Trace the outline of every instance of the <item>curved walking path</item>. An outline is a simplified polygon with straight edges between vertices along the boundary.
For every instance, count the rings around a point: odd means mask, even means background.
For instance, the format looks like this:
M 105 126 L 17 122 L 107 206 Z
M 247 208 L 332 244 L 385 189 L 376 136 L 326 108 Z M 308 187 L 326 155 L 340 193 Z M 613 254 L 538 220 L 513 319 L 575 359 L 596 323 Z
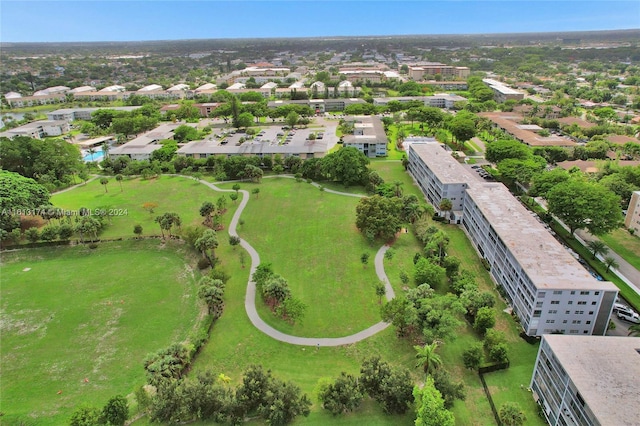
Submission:
M 239 243 L 249 254 L 251 258 L 250 276 L 247 286 L 245 298 L 245 309 L 250 320 L 254 326 L 265 334 L 275 339 L 286 343 L 305 346 L 338 346 L 356 343 L 374 335 L 387 328 L 390 324 L 382 321 L 366 329 L 351 335 L 335 338 L 314 338 L 300 337 L 286 334 L 272 327 L 262 320 L 256 309 L 256 284 L 250 279 L 260 263 L 259 253 L 245 240 L 241 238 Z M 393 299 L 395 295 L 384 269 L 383 262 L 385 252 L 391 247 L 384 245 L 377 252 L 374 260 L 375 268 L 378 277 L 385 285 L 386 292 L 385 297 L 389 300 Z M 249 200 L 249 192 L 245 190 L 239 190 L 243 195 L 242 199 L 231 220 L 228 231 L 231 236 L 237 236 L 237 226 L 241 215 Z M 234 190 L 221 189 L 214 184 L 200 179 L 199 182 L 218 192 L 234 192 Z M 345 193 L 326 189 L 326 192 L 348 196 L 363 197 L 362 195 Z M 293 178 L 292 176 L 283 175 L 280 177 Z M 313 183 L 318 188 L 320 185 Z

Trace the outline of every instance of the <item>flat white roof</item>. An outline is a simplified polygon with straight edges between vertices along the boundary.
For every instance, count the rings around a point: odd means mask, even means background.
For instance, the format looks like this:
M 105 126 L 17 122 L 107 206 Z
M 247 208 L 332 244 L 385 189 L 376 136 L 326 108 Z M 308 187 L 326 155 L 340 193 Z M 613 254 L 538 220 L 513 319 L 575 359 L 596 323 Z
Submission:
M 605 290 L 618 291 L 617 287 L 611 283 L 598 281 L 590 275 L 586 269 L 549 233 L 537 219 L 533 213 L 528 211 L 508 190 L 502 183 L 480 183 L 471 185 L 466 190 L 466 196 L 472 199 L 484 216 L 518 262 L 523 270 L 538 289 L 558 289 Z
M 415 151 L 422 160 L 437 177 L 440 182 L 444 184 L 459 184 L 468 183 L 474 181 L 475 179 L 468 170 L 461 165 L 451 154 L 450 152 L 446 151 L 440 143 L 412 143 L 409 149 Z
M 637 425 L 640 418 L 640 338 L 609 336 L 579 336 L 546 334 L 543 338 L 549 345 L 559 362 L 570 377 L 587 406 L 602 425 Z

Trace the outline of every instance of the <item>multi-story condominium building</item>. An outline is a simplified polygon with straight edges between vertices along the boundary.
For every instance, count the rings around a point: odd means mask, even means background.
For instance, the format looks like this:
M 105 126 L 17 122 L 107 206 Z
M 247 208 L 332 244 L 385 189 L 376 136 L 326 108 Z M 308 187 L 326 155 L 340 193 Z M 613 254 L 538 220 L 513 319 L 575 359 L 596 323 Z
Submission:
M 409 65 L 409 77 L 416 81 L 420 81 L 430 76 L 434 76 L 438 74 L 446 78 L 466 79 L 470 74 L 470 69 L 467 67 L 456 67 L 438 63 L 427 63 L 423 64 Z
M 425 106 L 444 108 L 448 109 L 453 108 L 456 102 L 464 101 L 468 100 L 460 95 L 442 93 L 429 96 L 413 96 L 397 97 L 375 98 L 373 104 L 377 106 L 386 105 L 393 100 L 402 103 L 406 103 L 414 101 L 423 102 Z
M 458 162 L 449 152 L 445 151 L 444 146 L 436 142 L 434 143 L 410 143 L 408 154 L 409 163 L 408 170 L 413 176 L 427 199 L 434 207 L 439 215 L 449 214 L 454 221 L 459 223 L 462 212 L 465 192 L 473 178 L 465 168 L 461 167 Z M 443 199 L 450 199 L 452 206 L 450 213 L 441 210 L 440 205 Z
M 630 230 L 633 230 L 633 232 L 640 233 L 640 191 L 633 191 L 631 199 L 627 211 L 625 218 L 625 227 Z
M 550 426 L 565 425 L 598 426 L 603 425 L 629 426 L 637 425 L 640 420 L 640 405 L 637 400 L 640 393 L 640 338 L 621 337 L 544 335 L 540 345 L 530 386 L 534 397 L 541 407 Z
M 165 139 L 173 139 L 173 131 L 182 124 L 176 123 L 167 123 L 161 125 L 154 129 L 139 136 L 123 145 L 117 147 L 110 150 L 109 155 L 112 159 L 119 157 L 128 157 L 133 160 L 147 160 L 151 158 L 151 154 L 156 150 L 163 146 L 158 142 Z M 186 124 L 186 125 L 195 127 L 195 124 Z
M 49 120 L 64 120 L 68 122 L 76 120 L 91 120 L 92 114 L 96 111 L 104 108 L 65 108 L 46 113 Z M 110 110 L 125 111 L 129 112 L 140 108 L 140 106 L 127 106 L 125 107 L 109 107 Z
M 62 120 L 42 120 L 29 123 L 0 133 L 0 137 L 6 137 L 11 138 L 17 136 L 26 136 L 37 139 L 41 139 L 45 137 L 50 137 L 59 136 L 70 131 L 69 122 Z
M 503 289 L 526 334 L 530 336 L 537 336 L 557 332 L 567 334 L 605 335 L 618 290 L 612 283 L 598 281 L 590 275 L 520 202 L 513 197 L 502 183 L 477 183 L 466 189 L 462 219 L 463 228 L 480 254 L 489 263 L 491 276 Z
M 478 180 L 438 145 L 428 144 L 411 144 L 409 150 L 409 170 L 427 198 L 437 210 L 442 199 L 449 198 L 454 206 L 451 221 L 460 222 L 479 254 L 488 262 L 493 280 L 504 289 L 504 294 L 518 317 L 525 333 L 531 337 L 556 332 L 568 334 L 603 335 L 606 331 L 618 290 L 612 283 L 598 281 L 589 274 L 521 203 L 515 199 L 502 183 L 485 183 Z
M 347 105 L 356 104 L 364 104 L 365 100 L 358 98 L 333 98 L 329 99 L 320 99 L 298 100 L 277 100 L 268 102 L 268 108 L 272 109 L 284 105 L 292 104 L 307 105 L 317 114 L 321 114 L 325 112 L 336 111 L 343 111 Z
M 205 158 L 213 156 L 247 156 L 270 157 L 278 155 L 284 158 L 291 156 L 303 159 L 320 158 L 326 154 L 328 144 L 316 141 L 312 144 L 298 145 L 282 145 L 256 142 L 258 143 L 246 142 L 238 146 L 230 145 L 220 145 L 217 143 L 206 141 L 192 141 L 181 147 L 177 150 L 177 155 L 196 158 Z
M 522 100 L 524 97 L 524 92 L 519 91 L 511 88 L 500 82 L 496 80 L 486 78 L 481 81 L 485 84 L 491 88 L 494 93 L 494 100 L 499 103 L 502 103 L 509 99 L 518 100 Z
M 20 97 L 5 98 L 7 102 L 11 108 L 16 108 L 29 107 L 37 105 L 44 105 L 57 103 L 61 103 L 66 101 L 66 95 L 63 93 L 54 93 L 48 94 Z
M 356 117 L 352 119 L 346 119 L 354 121 L 354 135 L 347 135 L 343 137 L 343 146 L 356 148 L 367 156 L 371 158 L 379 157 L 387 155 L 387 146 L 388 140 L 382 123 L 379 117 L 373 116 L 368 116 L 364 117 Z

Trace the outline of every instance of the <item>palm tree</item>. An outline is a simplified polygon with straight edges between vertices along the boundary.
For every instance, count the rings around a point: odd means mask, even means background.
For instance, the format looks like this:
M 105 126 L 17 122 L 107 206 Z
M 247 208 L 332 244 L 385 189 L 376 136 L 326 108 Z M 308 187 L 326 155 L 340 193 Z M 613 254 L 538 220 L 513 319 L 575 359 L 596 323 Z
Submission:
M 452 209 L 453 208 L 451 200 L 447 198 L 443 198 L 440 203 L 439 208 L 441 211 L 448 212 L 444 214 L 447 219 L 449 218 L 449 213 Z
M 107 187 L 107 185 L 109 181 L 108 179 L 103 177 L 100 180 L 101 185 L 103 185 L 105 189 L 105 192 L 108 192 Z
M 118 181 L 120 185 L 121 191 L 121 192 L 123 191 L 122 184 L 123 176 L 121 174 L 117 174 L 115 177 L 116 181 Z
M 640 336 L 640 324 L 637 324 L 633 325 L 628 328 L 629 332 L 628 335 L 631 336 Z
M 611 268 L 615 268 L 619 267 L 619 263 L 612 257 L 605 257 L 604 259 L 604 263 L 606 267 L 606 271 L 604 272 L 609 272 Z
M 605 255 L 607 254 L 609 250 L 607 246 L 600 240 L 595 240 L 589 241 L 587 245 L 589 250 L 593 255 L 593 259 L 597 259 L 595 258 L 600 254 Z
M 104 142 L 101 147 L 102 149 L 103 154 L 104 158 L 108 158 L 108 156 L 110 148 L 109 144 L 106 142 Z
M 96 151 L 94 151 L 96 150 L 92 147 L 87 150 L 88 154 L 89 152 L 90 157 L 90 161 L 93 161 L 94 158 L 93 157 Z
M 394 192 L 396 197 L 401 197 L 402 195 L 402 188 L 401 188 L 403 184 L 401 181 L 396 181 L 394 182 L 395 190 Z
M 416 364 L 416 368 L 422 366 L 424 371 L 427 375 L 431 373 L 431 371 L 442 365 L 442 360 L 439 355 L 435 352 L 438 346 L 438 342 L 434 342 L 429 345 L 425 344 L 424 346 L 413 346 L 416 351 L 416 358 L 419 360 Z

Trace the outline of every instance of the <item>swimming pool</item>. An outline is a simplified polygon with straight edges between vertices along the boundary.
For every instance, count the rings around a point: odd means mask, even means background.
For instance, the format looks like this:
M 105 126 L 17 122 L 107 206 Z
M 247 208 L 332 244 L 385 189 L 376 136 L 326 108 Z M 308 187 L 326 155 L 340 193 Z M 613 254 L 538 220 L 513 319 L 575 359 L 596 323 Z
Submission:
M 83 152 L 83 161 L 88 162 L 96 161 L 100 161 L 103 159 L 104 153 L 101 151 L 97 151 L 92 154 L 87 152 Z

